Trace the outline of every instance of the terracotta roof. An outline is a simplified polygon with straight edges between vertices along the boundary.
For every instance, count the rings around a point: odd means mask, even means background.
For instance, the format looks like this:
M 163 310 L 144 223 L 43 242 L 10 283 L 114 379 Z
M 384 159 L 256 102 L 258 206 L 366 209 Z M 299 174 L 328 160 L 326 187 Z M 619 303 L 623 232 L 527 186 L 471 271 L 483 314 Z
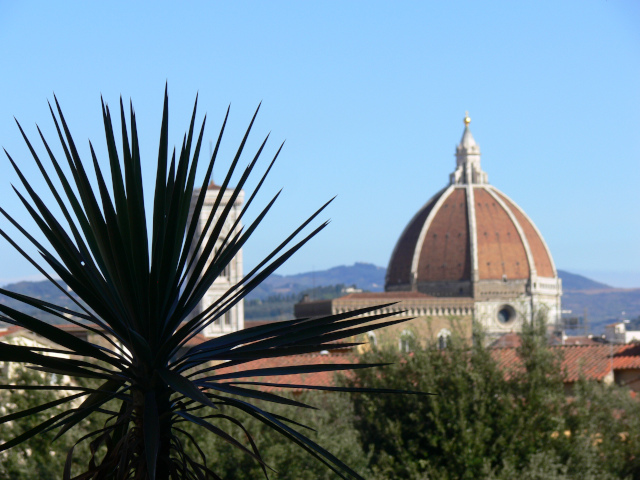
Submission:
M 617 346 L 613 359 L 614 370 L 636 369 L 640 369 L 640 344 L 632 343 L 634 344 L 623 345 Z
M 552 339 L 551 344 L 556 345 L 602 345 L 603 342 L 589 336 L 566 336 L 563 341 L 561 338 L 555 337 Z
M 24 327 L 12 325 L 7 325 L 5 329 L 0 330 L 0 337 L 15 333 L 22 330 L 26 330 Z M 56 327 L 66 331 L 76 330 L 80 330 L 84 331 L 86 330 L 82 328 L 72 324 L 55 324 Z
M 598 344 L 594 345 L 575 345 L 551 346 L 552 351 L 559 352 L 563 356 L 562 367 L 566 372 L 566 382 L 571 383 L 575 382 L 582 377 L 588 380 L 603 380 L 612 370 L 640 369 L 640 344 L 616 345 Z M 316 354 L 257 360 L 243 365 L 220 369 L 217 373 L 222 373 L 252 369 L 278 367 L 293 365 L 350 363 L 358 363 L 358 356 L 350 351 L 338 350 L 325 354 Z M 281 376 L 248 378 L 242 380 L 251 381 L 261 381 L 278 384 L 299 384 L 325 386 L 335 385 L 335 372 L 322 372 L 318 373 Z M 493 358 L 497 361 L 500 368 L 509 376 L 516 374 L 522 367 L 515 347 L 507 348 L 493 348 L 491 352 Z M 275 386 L 259 387 L 266 391 L 289 390 L 300 391 L 303 389 L 291 389 Z
M 562 357 L 562 367 L 566 373 L 566 382 L 572 383 L 583 377 L 588 380 L 601 380 L 613 370 L 640 369 L 640 344 L 619 345 L 607 344 L 594 344 L 590 345 L 559 345 L 550 347 L 552 351 L 559 352 Z M 491 353 L 493 358 L 498 362 L 499 367 L 505 371 L 508 377 L 521 370 L 522 366 L 520 359 L 517 354 L 517 348 L 510 347 L 508 348 L 494 348 Z
M 611 353 L 614 349 L 609 345 L 594 346 L 565 346 L 551 347 L 555 350 L 560 349 L 563 355 L 562 367 L 566 370 L 567 382 L 573 382 L 582 377 L 589 379 L 601 380 L 614 369 L 613 359 Z
M 510 332 L 501 336 L 491 344 L 491 348 L 510 348 L 519 347 L 521 344 L 521 337 L 518 333 Z
M 4 337 L 5 336 L 10 335 L 16 332 L 24 329 L 21 327 L 13 325 L 9 325 L 4 329 L 0 330 L 0 337 Z
M 332 351 L 326 354 L 317 354 L 301 355 L 257 360 L 238 366 L 222 368 L 214 373 L 218 374 L 242 371 L 252 369 L 280 367 L 296 365 L 309 365 L 316 364 L 329 365 L 331 364 L 358 363 L 358 358 L 354 353 L 337 350 L 339 351 Z M 295 384 L 325 386 L 335 386 L 334 380 L 336 372 L 321 372 L 315 373 L 261 377 L 255 377 L 240 379 L 242 381 L 252 381 L 282 384 Z M 263 386 L 259 388 L 264 391 L 275 391 L 285 389 L 291 391 L 303 391 L 299 388 L 293 389 L 275 386 Z
M 397 291 L 395 292 L 368 292 L 348 294 L 337 299 L 342 300 L 358 300 L 362 299 L 371 300 L 375 300 L 379 299 L 384 302 L 393 301 L 393 299 L 435 298 L 433 296 L 414 291 Z
M 201 333 L 199 333 L 196 335 L 187 342 L 186 341 L 186 346 L 191 347 L 193 347 L 202 343 L 210 339 L 210 337 L 207 337 Z
M 477 259 L 479 280 L 522 280 L 530 278 L 532 267 L 535 267 L 538 277 L 555 278 L 552 260 L 544 243 L 533 223 L 516 204 L 494 187 L 484 184 L 473 187 L 475 222 L 469 222 L 467 186 L 450 187 L 439 192 L 422 207 L 405 228 L 394 249 L 387 269 L 386 288 L 392 290 L 396 288 L 411 289 L 414 274 L 420 290 L 420 285 L 435 282 L 451 282 L 470 281 L 472 264 L 471 243 L 474 236 L 477 244 Z M 525 247 L 525 239 L 531 253 L 532 266 Z M 475 223 L 475 232 L 470 231 L 470 223 Z M 417 264 L 412 263 L 417 254 Z

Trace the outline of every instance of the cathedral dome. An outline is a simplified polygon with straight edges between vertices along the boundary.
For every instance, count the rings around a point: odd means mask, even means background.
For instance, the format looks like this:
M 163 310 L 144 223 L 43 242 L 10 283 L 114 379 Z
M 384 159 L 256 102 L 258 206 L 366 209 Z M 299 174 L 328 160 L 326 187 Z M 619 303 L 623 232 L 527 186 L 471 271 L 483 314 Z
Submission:
M 462 138 L 456 149 L 456 170 L 450 175 L 450 185 L 435 194 L 415 215 L 403 231 L 395 247 L 388 266 L 385 289 L 389 291 L 417 291 L 439 296 L 477 296 L 479 284 L 518 284 L 529 290 L 541 279 L 557 279 L 557 273 L 549 250 L 534 224 L 520 207 L 502 192 L 489 184 L 487 174 L 480 169 L 480 150 L 469 129 L 470 118 L 465 116 L 465 127 Z

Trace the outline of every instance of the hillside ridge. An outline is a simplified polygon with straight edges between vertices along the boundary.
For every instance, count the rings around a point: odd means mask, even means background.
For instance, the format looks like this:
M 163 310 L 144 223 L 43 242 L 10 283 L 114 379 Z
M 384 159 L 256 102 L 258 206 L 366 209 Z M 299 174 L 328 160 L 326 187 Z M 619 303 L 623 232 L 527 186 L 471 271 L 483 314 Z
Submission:
M 300 298 L 303 293 L 311 294 L 311 298 L 331 298 L 340 296 L 343 288 L 353 286 L 366 291 L 383 291 L 386 269 L 369 263 L 357 262 L 350 266 L 342 265 L 323 270 L 287 275 L 273 274 L 246 297 L 245 310 L 247 319 L 291 318 L 293 314 L 293 306 Z M 562 302 L 563 310 L 571 310 L 571 316 L 584 316 L 585 308 L 593 331 L 598 331 L 603 324 L 623 317 L 633 319 L 640 316 L 640 289 L 625 289 L 615 288 L 580 275 L 561 270 L 557 271 L 563 282 L 563 295 Z M 75 305 L 67 296 L 48 281 L 24 281 L 4 286 L 5 289 L 38 298 L 73 309 Z M 0 295 L 0 303 L 53 323 L 65 323 L 61 319 L 24 305 L 8 297 Z M 272 304 L 267 308 L 266 302 Z

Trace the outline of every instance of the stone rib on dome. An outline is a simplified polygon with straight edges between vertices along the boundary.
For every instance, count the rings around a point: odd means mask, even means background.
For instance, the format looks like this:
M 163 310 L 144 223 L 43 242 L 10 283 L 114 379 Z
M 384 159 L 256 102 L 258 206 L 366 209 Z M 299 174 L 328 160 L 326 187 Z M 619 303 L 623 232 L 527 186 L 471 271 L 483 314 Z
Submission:
M 422 246 L 418 255 L 417 274 L 417 281 L 458 281 L 470 279 L 471 264 L 469 238 L 468 217 L 465 190 L 460 188 L 449 191 L 438 209 L 433 215 L 423 240 Z
M 471 281 L 473 277 L 472 267 L 473 263 L 471 243 L 471 234 L 476 238 L 478 274 L 478 280 L 528 280 L 534 273 L 541 277 L 554 278 L 556 274 L 550 254 L 532 222 L 515 203 L 494 187 L 488 185 L 472 186 L 474 204 L 476 232 L 471 232 L 467 199 L 467 187 L 451 187 L 440 192 L 421 209 L 408 224 L 396 245 L 388 266 L 386 284 L 388 290 L 409 290 L 424 282 L 452 282 Z
M 497 192 L 501 199 L 508 205 L 522 227 L 529 243 L 535 263 L 536 272 L 538 276 L 550 278 L 557 276 L 550 254 L 547 248 L 535 227 L 524 213 L 520 209 L 517 205 L 516 205 L 501 192 Z
M 390 263 L 386 275 L 386 285 L 403 285 L 410 282 L 412 262 L 416 245 L 423 225 L 438 199 L 446 189 L 443 189 L 428 201 L 414 216 L 401 235 L 392 254 L 395 261 Z
M 508 212 L 497 202 L 485 188 L 474 187 L 474 195 L 477 230 L 478 254 L 478 276 L 480 280 L 521 279 L 529 279 L 530 271 L 526 250 L 521 239 L 516 226 L 509 216 Z

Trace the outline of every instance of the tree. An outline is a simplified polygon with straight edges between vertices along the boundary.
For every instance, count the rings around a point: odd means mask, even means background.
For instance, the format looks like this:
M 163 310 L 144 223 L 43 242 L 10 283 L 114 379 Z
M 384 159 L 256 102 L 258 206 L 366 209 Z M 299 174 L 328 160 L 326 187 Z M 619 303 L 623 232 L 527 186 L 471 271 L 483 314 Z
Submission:
M 503 414 L 510 411 L 510 399 L 502 374 L 481 341 L 472 345 L 454 330 L 444 351 L 433 341 L 424 349 L 416 342 L 409 353 L 398 352 L 393 348 L 374 349 L 363 357 L 362 362 L 392 363 L 384 371 L 384 377 L 376 372 L 357 371 L 353 377 L 344 381 L 350 386 L 389 384 L 393 388 L 408 388 L 435 393 L 427 397 L 400 397 L 357 394 L 353 396 L 356 418 L 356 426 L 361 432 L 365 448 L 372 449 L 372 467 L 380 478 L 481 478 L 486 464 L 499 458 L 504 449 L 503 433 L 510 420 Z
M 640 458 L 637 454 L 640 443 L 640 404 L 627 388 L 581 381 L 569 399 L 565 395 L 560 355 L 547 345 L 546 326 L 542 318 L 524 325 L 518 350 L 521 368 L 506 372 L 501 370 L 481 334 L 477 334 L 473 343 L 454 332 L 444 351 L 433 341 L 424 348 L 417 344 L 412 346 L 410 354 L 391 348 L 372 349 L 361 361 L 393 363 L 381 373 L 370 370 L 359 370 L 343 378 L 344 385 L 353 386 L 367 385 L 426 391 L 436 394 L 428 397 L 401 397 L 360 394 L 353 395 L 356 428 L 360 431 L 365 451 L 372 451 L 370 467 L 376 479 L 399 478 L 418 480 L 478 479 L 506 480 L 514 478 L 566 480 L 580 478 L 587 480 L 640 477 Z
M 4 452 L 0 458 L 0 477 L 13 480 L 54 480 L 60 477 L 60 473 L 64 467 L 66 451 L 73 445 L 68 437 L 59 442 L 51 443 L 55 432 L 47 432 L 36 436 L 19 445 L 10 452 Z M 36 412 L 16 420 L 11 420 L 10 414 L 34 408 L 46 403 L 55 401 L 60 398 L 59 394 L 52 390 L 0 390 L 0 403 L 5 421 L 0 427 L 0 437 L 5 441 L 35 427 L 49 417 L 46 412 Z M 36 386 L 45 386 L 51 384 L 51 375 L 32 371 L 22 368 L 17 368 L 14 374 L 15 381 L 23 385 Z M 63 411 L 59 405 L 51 409 L 55 415 Z
M 311 437 L 344 461 L 363 477 L 368 478 L 368 455 L 363 451 L 359 434 L 354 425 L 353 406 L 349 397 L 339 393 L 328 395 L 324 392 L 306 392 L 301 394 L 285 394 L 286 397 L 318 406 L 320 409 L 309 412 L 294 409 L 285 405 L 277 405 L 273 407 L 273 413 L 286 416 L 295 421 L 312 425 L 315 431 L 307 432 Z M 331 480 L 335 478 L 335 474 L 273 430 L 249 416 L 245 416 L 242 423 L 250 431 L 265 461 L 277 471 L 271 475 L 274 480 Z M 188 432 L 193 434 L 205 454 L 219 469 L 218 473 L 223 478 L 242 480 L 260 478 L 261 472 L 258 464 L 239 451 L 215 436 L 205 435 L 191 427 Z
M 59 349 L 9 345 L 0 345 L 0 361 L 29 365 L 31 369 L 72 377 L 74 386 L 56 385 L 57 389 L 69 392 L 63 398 L 67 408 L 0 445 L 2 452 L 38 435 L 55 431 L 54 440 L 98 413 L 107 416 L 103 425 L 78 439 L 90 443 L 91 456 L 85 473 L 76 478 L 192 479 L 219 478 L 203 454 L 189 454 L 185 446 L 194 440 L 180 426 L 186 421 L 218 437 L 258 462 L 266 477 L 269 468 L 236 414 L 246 415 L 279 433 L 333 470 L 340 478 L 362 477 L 303 433 L 303 427 L 258 405 L 257 400 L 309 409 L 304 402 L 260 390 L 268 376 L 366 367 L 363 365 L 311 365 L 253 370 L 240 368 L 236 373 L 216 374 L 220 367 L 243 365 L 253 360 L 322 351 L 330 344 L 397 321 L 378 322 L 384 315 L 361 316 L 378 307 L 317 319 L 299 319 L 251 328 L 207 341 L 187 351 L 184 346 L 203 328 L 220 318 L 305 243 L 325 227 L 325 222 L 298 241 L 300 233 L 325 209 L 326 203 L 281 243 L 271 254 L 216 302 L 191 318 L 194 307 L 269 212 L 278 194 L 256 215 L 256 219 L 238 234 L 222 235 L 223 227 L 234 200 L 254 170 L 266 143 L 266 138 L 240 177 L 227 208 L 218 208 L 240 159 L 256 115 L 251 121 L 222 184 L 216 201 L 201 235 L 197 235 L 196 226 L 227 121 L 225 117 L 195 205 L 192 220 L 188 221 L 205 121 L 195 138 L 196 105 L 180 150 L 168 153 L 168 97 L 165 90 L 150 232 L 147 227 L 142 178 L 142 161 L 133 106 L 127 128 L 124 105 L 120 101 L 121 146 L 118 151 L 110 109 L 103 102 L 102 111 L 112 188 L 108 187 L 93 146 L 89 144 L 96 179 L 91 182 L 57 100 L 51 112 L 67 165 L 66 172 L 39 131 L 54 173 L 46 168 L 19 123 L 21 133 L 64 219 L 58 219 L 11 157 L 6 153 L 27 194 L 15 191 L 48 243 L 43 244 L 2 208 L 0 212 L 41 254 L 44 262 L 78 297 L 74 297 L 22 248 L 22 242 L 0 229 L 0 234 L 75 304 L 71 309 L 0 289 L 2 294 L 86 329 L 101 340 L 93 343 L 2 304 L 0 320 L 28 329 L 58 345 Z M 244 217 L 283 146 L 279 148 L 236 221 Z M 58 406 L 59 399 L 13 414 L 16 420 Z M 72 448 L 65 466 L 64 478 L 71 477 Z M 96 387 L 81 384 L 84 378 L 99 382 Z M 227 433 L 238 426 L 240 435 Z M 62 352 L 70 358 L 56 356 Z
M 561 352 L 550 349 L 548 343 L 546 317 L 541 311 L 528 322 L 524 322 L 520 336 L 520 346 L 516 349 L 523 368 L 515 371 L 509 379 L 509 386 L 513 396 L 515 418 L 510 433 L 515 441 L 511 442 L 511 460 L 517 467 L 522 468 L 528 462 L 531 455 L 548 449 L 550 438 L 565 431 L 566 427 L 562 410 L 566 402 L 564 388 Z
M 640 478 L 640 403 L 636 396 L 626 386 L 610 385 L 587 381 L 583 379 L 575 384 L 572 400 L 564 405 L 563 412 L 566 428 L 570 435 L 563 437 L 556 445 L 559 459 L 562 463 L 570 465 L 576 471 L 575 464 L 591 464 L 593 469 L 601 474 L 594 478 L 604 478 L 603 472 L 614 478 Z

